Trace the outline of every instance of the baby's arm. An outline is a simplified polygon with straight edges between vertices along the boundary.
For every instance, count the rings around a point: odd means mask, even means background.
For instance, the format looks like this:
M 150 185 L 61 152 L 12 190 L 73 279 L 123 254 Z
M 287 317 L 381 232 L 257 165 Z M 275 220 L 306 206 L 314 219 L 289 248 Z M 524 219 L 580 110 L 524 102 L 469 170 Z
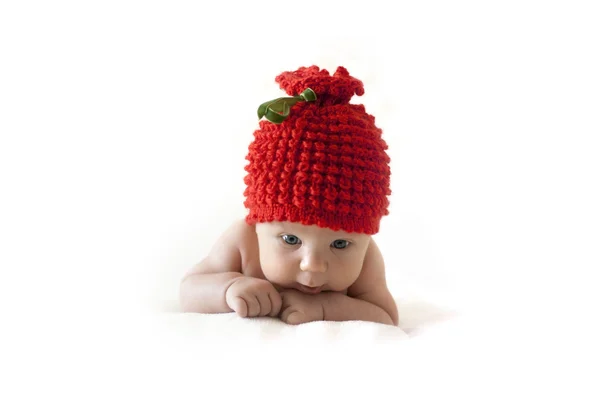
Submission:
M 207 256 L 190 270 L 183 278 L 180 285 L 180 304 L 183 312 L 212 313 L 223 313 L 232 311 L 226 301 L 226 293 L 228 288 L 239 278 L 243 276 L 241 272 L 241 258 L 240 245 L 244 240 L 248 227 L 242 222 L 236 222 L 222 234 Z
M 242 272 L 243 255 L 250 248 L 254 247 L 256 238 L 254 229 L 243 220 L 235 223 L 220 237 L 207 257 L 189 271 L 182 280 L 180 290 L 180 301 L 183 312 L 210 313 L 226 313 L 234 311 L 241 317 L 276 316 L 280 311 L 282 300 L 280 295 L 272 284 L 266 280 L 251 276 L 245 276 Z
M 381 252 L 373 239 L 371 239 L 365 258 L 361 274 L 354 284 L 349 288 L 346 296 L 333 292 L 324 303 L 323 308 L 325 320 L 363 320 L 383 323 L 398 326 L 398 312 L 396 303 L 387 286 L 385 275 L 385 264 Z

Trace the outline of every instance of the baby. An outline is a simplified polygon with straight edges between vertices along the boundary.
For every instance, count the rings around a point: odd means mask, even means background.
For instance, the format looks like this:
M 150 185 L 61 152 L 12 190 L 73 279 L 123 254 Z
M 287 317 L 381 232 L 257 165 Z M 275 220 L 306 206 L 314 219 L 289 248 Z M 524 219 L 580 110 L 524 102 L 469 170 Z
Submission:
M 262 104 L 258 110 L 260 121 L 247 155 L 245 205 L 249 212 L 243 220 L 237 221 L 223 233 L 208 255 L 184 276 L 180 289 L 180 299 L 183 312 L 214 313 L 234 312 L 241 317 L 277 317 L 290 325 L 316 321 L 359 320 L 398 325 L 397 306 L 387 287 L 384 260 L 372 236 L 378 232 L 381 218 L 388 214 L 390 173 L 387 145 L 381 136 L 382 130 L 376 127 L 374 117 L 366 113 L 363 105 L 350 104 L 351 96 L 364 94 L 363 83 L 339 66 L 333 75 L 315 66 L 281 73 L 275 80 L 288 95 Z

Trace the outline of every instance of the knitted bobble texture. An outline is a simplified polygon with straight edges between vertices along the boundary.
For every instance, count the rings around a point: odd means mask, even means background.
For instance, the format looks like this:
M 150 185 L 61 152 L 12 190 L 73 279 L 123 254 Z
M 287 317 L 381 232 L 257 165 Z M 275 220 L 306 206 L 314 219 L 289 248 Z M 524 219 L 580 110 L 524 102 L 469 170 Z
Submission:
M 312 66 L 280 74 L 275 80 L 288 95 L 293 96 L 308 88 L 313 89 L 317 95 L 317 102 L 299 102 L 293 106 L 289 117 L 281 125 L 262 120 L 248 149 L 245 182 L 245 206 L 250 210 L 245 220 L 249 223 L 279 221 L 299 222 L 337 230 L 370 234 L 378 233 L 381 217 L 388 214 L 390 187 L 390 169 L 386 143 L 382 138 L 382 130 L 375 125 L 375 118 L 366 112 L 362 104 L 348 104 L 353 95 L 362 95 L 364 91 L 362 82 L 351 76 L 345 68 L 339 67 L 332 76 L 325 70 Z

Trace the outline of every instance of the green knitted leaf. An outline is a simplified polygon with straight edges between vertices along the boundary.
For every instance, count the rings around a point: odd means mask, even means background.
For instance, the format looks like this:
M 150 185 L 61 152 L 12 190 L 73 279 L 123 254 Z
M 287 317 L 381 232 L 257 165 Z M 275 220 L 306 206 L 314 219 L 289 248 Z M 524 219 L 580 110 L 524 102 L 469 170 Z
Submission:
M 279 124 L 285 120 L 289 115 L 291 107 L 299 101 L 315 101 L 317 97 L 315 92 L 311 89 L 307 88 L 299 95 L 292 97 L 282 97 L 263 103 L 259 106 L 257 112 L 259 120 L 264 117 L 272 123 Z

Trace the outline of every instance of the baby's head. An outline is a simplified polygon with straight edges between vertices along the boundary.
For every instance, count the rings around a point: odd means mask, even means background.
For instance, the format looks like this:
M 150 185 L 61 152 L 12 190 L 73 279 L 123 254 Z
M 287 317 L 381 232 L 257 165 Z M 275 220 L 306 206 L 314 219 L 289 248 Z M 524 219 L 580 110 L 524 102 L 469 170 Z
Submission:
M 281 74 L 275 79 L 291 98 L 264 103 L 259 109 L 259 117 L 266 116 L 269 120 L 260 121 L 247 155 L 245 205 L 248 209 L 247 223 L 256 225 L 261 265 L 267 279 L 281 287 L 291 287 L 310 293 L 326 290 L 341 291 L 350 286 L 359 276 L 371 236 L 378 232 L 381 218 L 388 213 L 390 186 L 389 158 L 386 152 L 387 146 L 372 115 L 367 114 L 363 105 L 348 103 L 353 95 L 362 95 L 364 91 L 362 82 L 352 77 L 345 68 L 339 67 L 332 76 L 325 70 L 312 66 Z

